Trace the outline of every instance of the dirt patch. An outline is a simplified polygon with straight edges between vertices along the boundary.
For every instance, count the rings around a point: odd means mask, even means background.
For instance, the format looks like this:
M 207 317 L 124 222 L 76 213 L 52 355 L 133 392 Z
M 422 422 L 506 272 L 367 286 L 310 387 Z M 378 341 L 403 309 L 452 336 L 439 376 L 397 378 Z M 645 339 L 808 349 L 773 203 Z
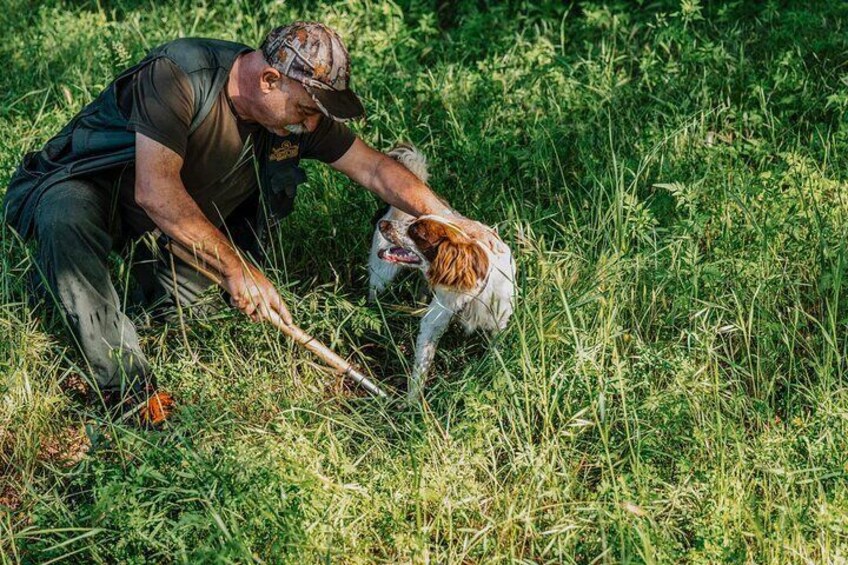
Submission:
M 21 498 L 20 493 L 16 488 L 9 484 L 0 485 L 0 512 L 7 510 L 15 511 L 19 509 L 21 504 Z
M 69 397 L 79 402 L 88 402 L 93 393 L 90 386 L 86 380 L 80 375 L 76 373 L 71 373 L 59 382 L 60 389 Z
M 91 446 L 90 441 L 82 426 L 68 426 L 55 435 L 45 438 L 42 442 L 38 459 L 65 467 L 72 466 L 79 462 L 88 452 Z
M 38 461 L 65 468 L 71 467 L 83 459 L 91 447 L 89 439 L 82 426 L 67 426 L 42 439 L 37 458 Z M 7 510 L 16 511 L 21 507 L 22 499 L 22 493 L 13 483 L 13 479 L 21 479 L 21 473 L 15 467 L 10 460 L 9 448 L 15 437 L 10 433 L 6 433 L 4 437 L 0 436 L 0 447 L 7 446 L 6 454 L 0 453 L 0 479 L 0 510 Z

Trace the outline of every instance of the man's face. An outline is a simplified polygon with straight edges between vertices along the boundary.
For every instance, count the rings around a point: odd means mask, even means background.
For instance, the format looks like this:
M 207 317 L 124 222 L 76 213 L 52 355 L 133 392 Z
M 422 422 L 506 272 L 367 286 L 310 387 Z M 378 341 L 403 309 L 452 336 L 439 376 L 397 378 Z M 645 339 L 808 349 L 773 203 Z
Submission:
M 314 131 L 320 121 L 322 113 L 312 98 L 300 83 L 283 76 L 277 72 L 270 69 L 263 73 L 260 88 L 262 92 L 256 118 L 262 126 L 280 136 L 310 132 Z

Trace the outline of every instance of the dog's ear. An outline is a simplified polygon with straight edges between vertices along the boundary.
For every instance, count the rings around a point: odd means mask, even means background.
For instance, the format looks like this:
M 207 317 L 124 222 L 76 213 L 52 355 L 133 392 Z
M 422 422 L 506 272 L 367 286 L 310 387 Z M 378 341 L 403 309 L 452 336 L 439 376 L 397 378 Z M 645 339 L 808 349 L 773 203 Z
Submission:
M 489 268 L 489 261 L 488 257 L 481 247 L 474 242 L 464 241 L 458 238 L 447 237 L 440 244 L 437 253 L 428 270 L 428 276 L 433 286 L 442 286 L 462 290 L 470 290 L 475 288 L 479 281 L 484 280 Z

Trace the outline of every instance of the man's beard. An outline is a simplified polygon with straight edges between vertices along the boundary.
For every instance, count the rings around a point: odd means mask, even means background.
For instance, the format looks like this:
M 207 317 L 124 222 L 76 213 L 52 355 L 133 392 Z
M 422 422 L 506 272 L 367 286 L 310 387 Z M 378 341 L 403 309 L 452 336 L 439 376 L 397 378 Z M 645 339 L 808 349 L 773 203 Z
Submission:
M 307 129 L 303 124 L 294 124 L 283 126 L 289 133 L 296 134 L 303 134 L 308 133 Z

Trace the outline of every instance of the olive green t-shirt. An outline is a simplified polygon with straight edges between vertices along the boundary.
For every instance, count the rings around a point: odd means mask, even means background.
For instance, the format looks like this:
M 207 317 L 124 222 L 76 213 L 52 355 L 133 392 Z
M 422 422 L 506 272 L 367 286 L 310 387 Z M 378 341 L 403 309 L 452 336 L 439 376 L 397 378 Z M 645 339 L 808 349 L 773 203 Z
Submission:
M 224 86 L 207 116 L 190 135 L 189 130 L 194 115 L 194 103 L 192 89 L 184 72 L 167 58 L 160 58 L 140 70 L 119 94 L 119 105 L 129 118 L 128 129 L 144 135 L 166 146 L 183 157 L 181 178 L 187 191 L 210 221 L 220 228 L 229 214 L 258 188 L 254 166 L 253 139 L 263 131 L 260 125 L 246 122 L 238 117 Z M 324 116 L 314 132 L 299 136 L 300 157 L 317 159 L 330 164 L 339 158 L 351 147 L 355 137 L 348 127 Z M 130 233 L 137 234 L 154 229 L 156 225 L 134 201 L 135 168 L 133 163 L 119 171 L 118 201 L 124 226 Z

